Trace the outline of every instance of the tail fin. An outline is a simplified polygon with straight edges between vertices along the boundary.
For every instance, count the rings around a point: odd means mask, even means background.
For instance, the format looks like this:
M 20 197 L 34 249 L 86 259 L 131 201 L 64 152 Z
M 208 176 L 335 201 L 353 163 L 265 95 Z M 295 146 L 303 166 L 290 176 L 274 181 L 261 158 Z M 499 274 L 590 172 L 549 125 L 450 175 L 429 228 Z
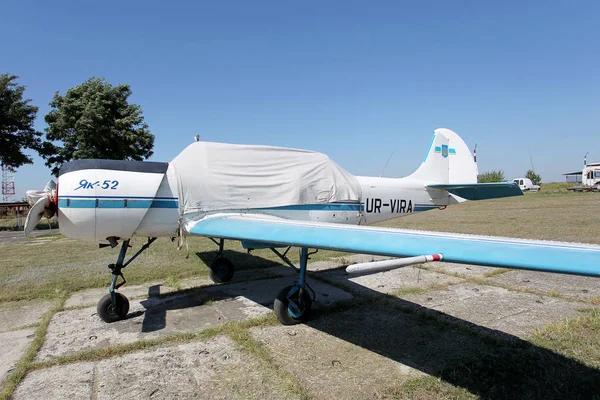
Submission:
M 469 149 L 460 136 L 451 130 L 444 128 L 435 129 L 433 138 L 424 160 L 420 167 L 409 177 L 411 178 L 425 181 L 428 183 L 451 184 L 460 184 L 477 183 L 478 168 Z

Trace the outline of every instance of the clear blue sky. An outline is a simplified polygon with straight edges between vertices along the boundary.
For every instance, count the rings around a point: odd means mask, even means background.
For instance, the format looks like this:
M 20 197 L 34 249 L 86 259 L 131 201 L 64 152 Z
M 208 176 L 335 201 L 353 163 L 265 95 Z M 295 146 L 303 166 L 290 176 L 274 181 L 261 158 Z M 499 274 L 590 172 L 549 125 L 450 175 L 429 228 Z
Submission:
M 502 169 L 507 179 L 523 175 L 530 166 L 529 148 L 537 171 L 545 181 L 561 181 L 563 172 L 580 169 L 586 150 L 590 161 L 600 161 L 600 1 L 487 2 L 477 1 L 387 2 L 321 1 L 283 2 L 70 1 L 5 1 L 2 6 L 0 71 L 16 74 L 27 88 L 26 95 L 40 108 L 36 125 L 41 131 L 45 126 L 43 119 L 55 90 L 62 93 L 92 76 L 104 77 L 113 84 L 128 83 L 134 92 L 130 100 L 142 106 L 147 123 L 156 137 L 153 160 L 170 160 L 199 133 L 204 140 L 289 146 L 323 151 L 354 174 L 378 175 L 392 150 L 397 149 L 384 174 L 398 178 L 409 174 L 420 164 L 434 128 L 446 127 L 457 131 L 471 148 L 478 142 L 479 171 Z M 16 175 L 17 195 L 22 198 L 25 189 L 42 188 L 51 175 L 41 159 L 35 158 L 34 165 L 19 168 Z

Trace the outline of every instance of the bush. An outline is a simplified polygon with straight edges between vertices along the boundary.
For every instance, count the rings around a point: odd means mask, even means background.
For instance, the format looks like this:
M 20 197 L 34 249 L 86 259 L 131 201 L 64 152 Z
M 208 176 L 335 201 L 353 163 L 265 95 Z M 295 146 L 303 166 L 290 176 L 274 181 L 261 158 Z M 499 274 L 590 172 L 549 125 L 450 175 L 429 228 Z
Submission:
M 502 170 L 497 170 L 499 171 L 492 171 L 483 173 L 478 175 L 477 179 L 479 184 L 480 183 L 500 182 L 504 182 L 505 180 L 504 174 Z
M 525 177 L 526 178 L 530 179 L 534 185 L 538 185 L 540 184 L 542 179 L 540 175 L 537 174 L 532 170 L 531 169 L 526 172 Z

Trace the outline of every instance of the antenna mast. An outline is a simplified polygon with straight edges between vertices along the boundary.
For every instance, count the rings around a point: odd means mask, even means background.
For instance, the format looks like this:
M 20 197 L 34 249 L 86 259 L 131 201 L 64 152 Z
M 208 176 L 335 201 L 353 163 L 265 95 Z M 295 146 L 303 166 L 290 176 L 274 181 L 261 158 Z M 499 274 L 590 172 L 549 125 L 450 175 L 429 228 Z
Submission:
M 2 181 L 1 185 L 2 195 L 2 202 L 15 202 L 15 193 L 14 170 L 2 163 Z
M 530 161 L 532 169 L 532 170 L 535 174 L 535 171 L 532 158 L 531 152 L 529 148 L 528 149 L 529 154 L 530 158 Z
M 396 150 L 395 148 L 390 155 L 383 168 L 381 172 L 379 177 L 382 177 L 383 173 L 385 170 L 389 162 L 394 154 Z

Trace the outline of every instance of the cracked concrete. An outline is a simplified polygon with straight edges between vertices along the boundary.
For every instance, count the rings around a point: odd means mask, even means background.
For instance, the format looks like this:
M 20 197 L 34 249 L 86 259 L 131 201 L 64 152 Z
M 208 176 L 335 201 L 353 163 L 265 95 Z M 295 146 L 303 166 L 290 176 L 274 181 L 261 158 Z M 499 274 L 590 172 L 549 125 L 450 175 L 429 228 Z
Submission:
M 489 350 L 485 341 L 472 333 L 501 334 L 517 340 L 527 337 L 533 329 L 578 314 L 577 310 L 591 305 L 480 284 L 474 284 L 449 275 L 410 267 L 372 274 L 348 275 L 340 266 L 340 259 L 313 267 L 308 283 L 315 291 L 315 317 L 305 325 L 287 326 L 258 326 L 248 330 L 251 338 L 260 344 L 275 367 L 264 365 L 264 360 L 245 351 L 223 334 L 209 340 L 157 346 L 114 357 L 43 368 L 29 373 L 17 388 L 13 399 L 46 398 L 83 398 L 102 399 L 125 397 L 130 399 L 161 398 L 299 398 L 305 395 L 293 385 L 299 385 L 313 398 L 378 398 L 409 379 L 430 375 L 439 376 L 447 366 L 468 362 L 478 354 Z M 107 289 L 93 289 L 75 293 L 66 301 L 66 309 L 54 315 L 35 361 L 47 361 L 89 349 L 98 349 L 187 332 L 195 332 L 227 322 L 243 321 L 271 313 L 273 299 L 282 288 L 294 282 L 295 273 L 280 266 L 259 270 L 241 271 L 233 282 L 216 286 L 202 278 L 180 281 L 179 291 L 160 282 L 123 288 L 122 292 L 133 298 L 128 319 L 110 324 L 103 323 L 96 314 L 95 303 Z M 12 330 L 38 321 L 52 304 L 23 302 L 19 304 L 5 304 L 0 307 L 0 376 L 7 374 L 32 341 L 34 329 Z M 572 280 L 570 276 L 543 274 L 524 275 L 519 271 L 511 271 L 485 279 L 522 289 L 524 283 L 544 292 L 559 291 L 576 299 L 595 298 L 598 289 L 588 278 Z M 480 278 L 490 269 L 446 264 L 443 268 Z M 370 260 L 370 255 L 342 260 L 353 262 Z M 356 307 L 348 301 L 358 299 Z
M 155 338 L 182 332 L 196 331 L 230 321 L 240 321 L 270 313 L 270 306 L 280 289 L 293 282 L 293 278 L 276 278 L 219 285 L 199 289 L 191 293 L 186 292 L 164 296 L 130 301 L 130 311 L 127 319 L 108 324 L 98 318 L 95 307 L 82 308 L 66 310 L 56 314 L 49 325 L 45 341 L 37 356 L 37 360 L 41 361 L 91 348 L 104 347 L 135 342 L 139 340 Z M 315 308 L 327 306 L 337 301 L 353 298 L 349 293 L 314 280 L 307 280 L 318 294 L 314 304 Z
M 30 373 L 13 395 L 14 400 L 39 398 L 52 399 L 66 398 L 73 399 L 90 398 L 99 400 L 120 398 L 137 399 L 170 399 L 174 398 L 189 399 L 203 398 L 210 399 L 276 399 L 281 398 L 281 383 L 273 371 L 263 368 L 258 361 L 236 349 L 235 344 L 224 335 L 207 341 L 164 346 L 95 362 L 82 362 L 52 367 Z

